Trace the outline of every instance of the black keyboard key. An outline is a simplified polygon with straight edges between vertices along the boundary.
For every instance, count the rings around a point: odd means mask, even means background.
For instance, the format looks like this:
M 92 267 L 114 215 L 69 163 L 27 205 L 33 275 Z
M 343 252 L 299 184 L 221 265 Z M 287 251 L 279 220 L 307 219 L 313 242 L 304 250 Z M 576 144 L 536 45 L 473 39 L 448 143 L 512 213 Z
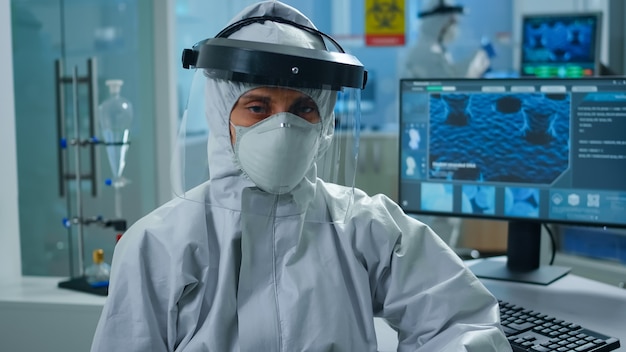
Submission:
M 576 348 L 575 349 L 576 352 L 584 352 L 588 351 L 592 349 L 597 346 L 593 343 L 587 343 L 587 344 L 580 346 Z
M 531 352 L 549 352 L 553 350 L 548 348 L 540 345 L 534 345 L 536 346 L 532 346 L 529 350 Z
M 528 322 L 524 322 L 518 323 L 519 322 L 515 322 L 507 325 L 507 327 L 508 327 L 515 330 L 519 332 L 523 332 L 531 329 L 536 326 L 533 324 Z
M 514 329 L 509 328 L 505 325 L 502 326 L 504 332 L 506 336 L 510 336 L 518 333 L 518 331 Z

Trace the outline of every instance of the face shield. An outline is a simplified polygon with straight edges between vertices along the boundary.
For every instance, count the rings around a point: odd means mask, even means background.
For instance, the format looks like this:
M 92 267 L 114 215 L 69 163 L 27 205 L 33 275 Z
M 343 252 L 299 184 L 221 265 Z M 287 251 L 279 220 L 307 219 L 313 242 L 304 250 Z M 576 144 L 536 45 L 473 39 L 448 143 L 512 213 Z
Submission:
M 202 41 L 183 52 L 183 67 L 195 70 L 186 109 L 181 119 L 172 169 L 173 188 L 178 197 L 213 207 L 271 217 L 306 213 L 306 221 L 321 222 L 342 222 L 349 210 L 353 191 L 359 143 L 360 119 L 360 93 L 366 82 L 366 71 L 356 58 L 348 54 L 331 38 L 315 29 L 278 17 L 261 16 L 244 19 L 228 27 L 213 38 Z M 342 200 L 339 207 L 322 210 L 315 200 L 321 195 L 315 190 L 320 181 L 345 186 L 336 188 L 334 196 Z

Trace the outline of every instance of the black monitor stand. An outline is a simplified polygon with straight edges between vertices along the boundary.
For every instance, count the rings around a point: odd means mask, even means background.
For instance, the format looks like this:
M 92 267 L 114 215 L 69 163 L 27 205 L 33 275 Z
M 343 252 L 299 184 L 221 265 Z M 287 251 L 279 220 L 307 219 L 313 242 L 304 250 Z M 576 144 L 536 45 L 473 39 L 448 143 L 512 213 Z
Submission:
M 543 285 L 547 285 L 566 275 L 570 270 L 570 268 L 550 265 L 540 265 L 541 231 L 541 223 L 529 221 L 510 221 L 508 227 L 507 262 L 502 261 L 487 259 L 473 265 L 469 267 L 475 275 L 480 278 L 492 279 L 526 283 Z

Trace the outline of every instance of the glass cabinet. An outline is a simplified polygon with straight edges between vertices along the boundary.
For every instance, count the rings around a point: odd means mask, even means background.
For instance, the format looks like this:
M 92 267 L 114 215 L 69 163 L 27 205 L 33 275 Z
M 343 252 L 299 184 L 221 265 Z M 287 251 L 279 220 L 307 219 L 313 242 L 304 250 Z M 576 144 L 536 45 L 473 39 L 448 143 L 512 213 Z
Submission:
M 97 248 L 103 248 L 106 261 L 110 261 L 119 231 L 106 221 L 115 218 L 115 191 L 105 183 L 113 177 L 104 145 L 96 143 L 103 138 L 97 125 L 93 125 L 98 106 L 109 94 L 105 81 L 112 79 L 124 80 L 121 95 L 133 103 L 134 117 L 130 130 L 130 142 L 126 158 L 125 177 L 132 182 L 122 188 L 120 194 L 122 219 L 131 224 L 156 206 L 156 161 L 154 105 L 153 2 L 140 0 L 11 0 L 12 31 L 21 249 L 23 275 L 60 276 L 77 276 L 91 261 L 91 252 Z

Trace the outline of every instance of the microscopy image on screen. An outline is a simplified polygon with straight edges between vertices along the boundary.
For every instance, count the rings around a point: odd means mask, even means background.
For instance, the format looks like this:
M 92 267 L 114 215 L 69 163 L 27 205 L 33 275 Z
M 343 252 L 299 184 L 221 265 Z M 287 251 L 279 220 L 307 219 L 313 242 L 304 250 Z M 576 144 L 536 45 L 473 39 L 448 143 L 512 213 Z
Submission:
M 462 188 L 462 212 L 468 214 L 495 214 L 495 186 L 473 185 L 464 185 Z
M 569 94 L 551 94 L 535 93 L 527 94 L 503 93 L 499 94 L 487 93 L 461 94 L 455 93 L 443 93 L 430 95 L 429 166 L 429 179 L 466 180 L 489 182 L 510 182 L 530 184 L 552 184 L 569 166 L 570 107 L 571 103 Z
M 426 153 L 427 122 L 417 123 L 413 122 L 404 124 L 400 138 L 401 148 L 401 154 L 400 163 L 402 170 L 401 178 L 419 180 L 426 178 L 427 168 L 427 151 Z M 427 112 L 427 106 L 423 107 Z
M 427 128 L 427 123 L 411 123 L 405 125 L 403 129 L 403 134 L 401 137 L 402 143 L 402 148 L 412 152 L 416 152 L 425 149 Z
M 427 211 L 452 212 L 453 208 L 453 188 L 451 184 L 431 183 L 421 183 L 421 204 L 420 209 Z
M 537 189 L 527 188 L 506 187 L 505 190 L 505 210 L 504 208 L 505 215 L 518 217 L 537 218 L 539 215 L 539 193 Z
M 407 151 L 402 151 L 401 161 L 400 159 L 402 173 L 401 177 L 405 179 L 409 179 L 420 180 L 425 178 L 425 165 L 424 158 L 421 154 L 411 153 Z

